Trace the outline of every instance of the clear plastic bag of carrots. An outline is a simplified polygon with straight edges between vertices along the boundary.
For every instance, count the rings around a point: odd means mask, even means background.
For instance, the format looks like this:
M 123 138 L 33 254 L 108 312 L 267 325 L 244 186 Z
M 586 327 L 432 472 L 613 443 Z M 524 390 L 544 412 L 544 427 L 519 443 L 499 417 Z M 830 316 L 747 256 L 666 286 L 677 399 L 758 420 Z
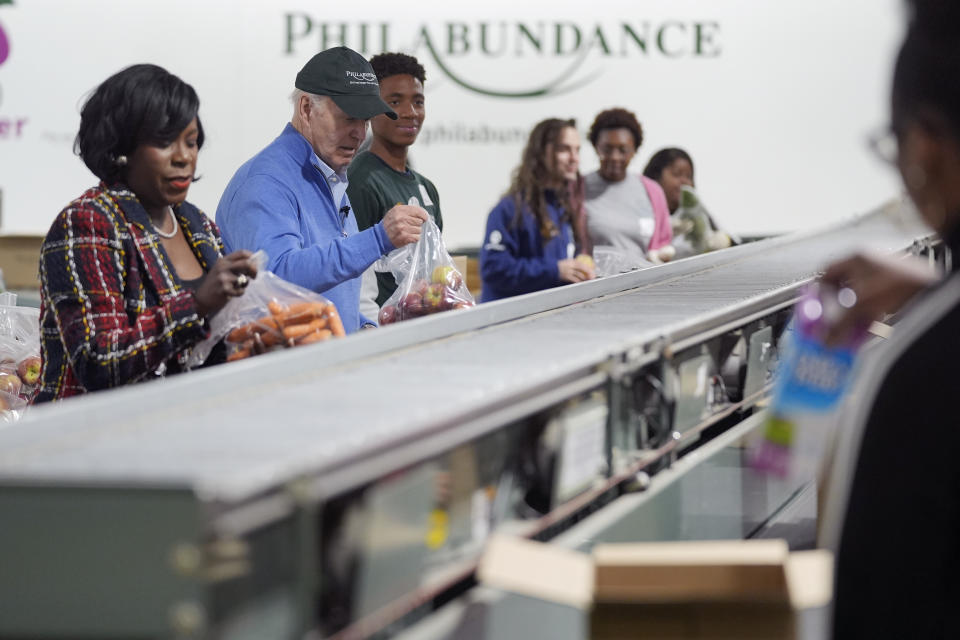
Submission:
M 270 351 L 312 344 L 345 336 L 344 328 L 335 305 L 316 293 L 285 280 L 262 268 L 266 261 L 264 254 L 259 252 L 252 258 L 260 264 L 257 277 L 251 281 L 243 295 L 232 299 L 210 322 L 211 336 L 194 349 L 190 364 L 195 366 L 201 364 L 218 341 L 223 340 L 227 348 L 227 361 L 233 361 Z

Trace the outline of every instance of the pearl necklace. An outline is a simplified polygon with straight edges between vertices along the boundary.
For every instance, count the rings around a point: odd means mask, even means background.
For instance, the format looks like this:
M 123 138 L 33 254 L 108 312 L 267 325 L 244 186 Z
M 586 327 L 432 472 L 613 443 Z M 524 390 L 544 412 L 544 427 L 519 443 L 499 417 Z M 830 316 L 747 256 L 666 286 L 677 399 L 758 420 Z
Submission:
M 170 218 L 173 223 L 173 230 L 170 232 L 164 232 L 159 229 L 156 225 L 153 225 L 155 232 L 160 236 L 167 239 L 173 238 L 176 234 L 179 229 L 179 224 L 178 224 L 171 207 L 167 207 L 168 212 Z

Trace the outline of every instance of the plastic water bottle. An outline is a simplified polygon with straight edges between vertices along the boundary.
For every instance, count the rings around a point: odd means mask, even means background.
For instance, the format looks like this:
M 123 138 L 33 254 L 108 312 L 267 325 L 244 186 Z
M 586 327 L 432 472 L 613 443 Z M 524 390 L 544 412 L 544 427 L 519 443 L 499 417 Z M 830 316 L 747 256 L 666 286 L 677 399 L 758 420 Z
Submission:
M 866 336 L 866 326 L 858 326 L 843 344 L 828 347 L 821 338 L 856 301 L 856 295 L 850 288 L 836 289 L 822 285 L 811 285 L 795 307 L 791 334 L 785 337 L 783 355 L 774 385 L 773 398 L 762 436 L 750 449 L 750 463 L 755 468 L 782 477 L 812 479 L 816 474 L 835 426 L 836 410 L 853 377 L 856 353 Z

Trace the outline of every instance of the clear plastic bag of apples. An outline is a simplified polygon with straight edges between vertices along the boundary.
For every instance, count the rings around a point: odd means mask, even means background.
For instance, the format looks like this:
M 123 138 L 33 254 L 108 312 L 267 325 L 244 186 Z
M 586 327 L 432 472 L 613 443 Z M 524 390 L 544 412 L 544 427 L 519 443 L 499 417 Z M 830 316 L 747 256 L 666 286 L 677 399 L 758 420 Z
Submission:
M 431 218 L 423 224 L 419 241 L 393 252 L 383 260 L 383 270 L 392 271 L 398 283 L 397 289 L 381 308 L 378 317 L 380 326 L 446 311 L 469 308 L 476 304 L 466 285 L 465 278 L 457 269 L 446 249 L 439 229 Z
M 39 336 L 39 310 L 35 308 L 16 306 L 16 295 L 4 292 L 0 297 L 0 425 L 11 423 L 19 419 L 35 392 L 40 380 L 41 366 Z

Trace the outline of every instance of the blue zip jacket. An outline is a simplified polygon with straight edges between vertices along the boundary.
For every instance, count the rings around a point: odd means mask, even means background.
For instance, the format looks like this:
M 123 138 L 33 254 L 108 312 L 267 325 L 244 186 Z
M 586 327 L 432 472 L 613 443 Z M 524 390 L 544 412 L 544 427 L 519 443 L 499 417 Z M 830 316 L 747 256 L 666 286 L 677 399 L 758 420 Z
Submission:
M 381 222 L 359 233 L 354 215 L 349 210 L 345 174 L 336 174 L 319 159 L 308 142 L 291 124 L 287 124 L 280 136 L 239 168 L 229 183 L 218 205 L 216 218 L 227 252 L 245 248 L 252 251 L 263 249 L 269 256 L 267 269 L 284 279 L 321 294 L 336 305 L 348 334 L 370 321 L 359 313 L 360 275 L 375 261 L 393 249 Z
M 488 215 L 485 238 L 480 254 L 482 285 L 481 303 L 567 284 L 560 280 L 557 265 L 558 261 L 573 257 L 575 252 L 572 229 L 569 224 L 560 222 L 562 212 L 551 192 L 547 192 L 548 213 L 561 233 L 545 242 L 541 235 L 535 216 L 526 208 L 519 224 L 515 222 L 515 201 L 512 195 L 505 196 Z

